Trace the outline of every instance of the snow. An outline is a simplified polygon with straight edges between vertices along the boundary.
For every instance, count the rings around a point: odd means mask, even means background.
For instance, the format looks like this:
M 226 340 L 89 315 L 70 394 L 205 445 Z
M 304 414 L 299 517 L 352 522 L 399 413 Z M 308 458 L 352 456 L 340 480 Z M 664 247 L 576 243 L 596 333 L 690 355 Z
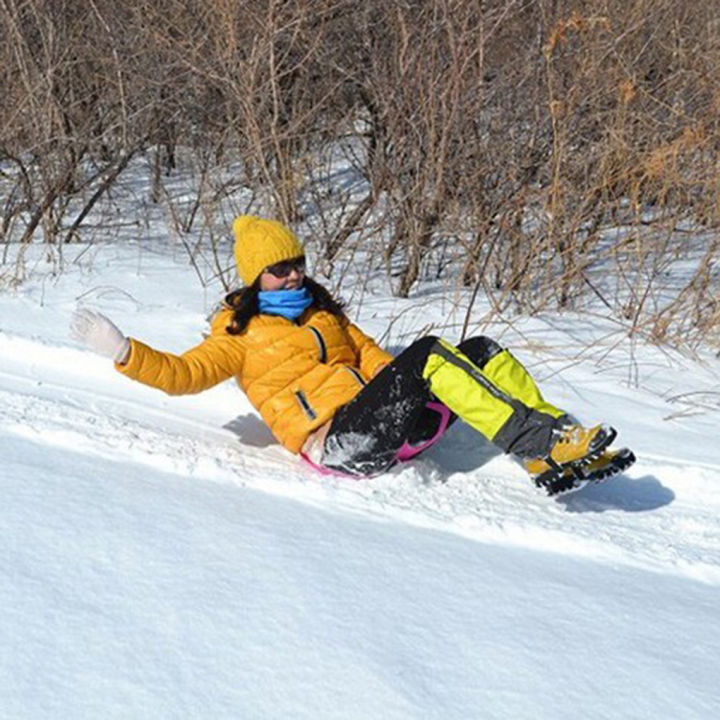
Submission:
M 206 316 L 223 292 L 218 286 L 202 287 L 186 258 L 172 248 L 129 243 L 66 247 L 61 263 L 34 247 L 26 250 L 27 280 L 0 294 L 0 716 L 4 718 L 435 718 L 441 719 L 716 718 L 720 710 L 720 446 L 716 440 L 720 362 L 710 354 L 693 356 L 628 340 L 612 321 L 601 317 L 544 316 L 476 328 L 500 340 L 531 368 L 549 399 L 587 421 L 608 421 L 639 460 L 625 475 L 555 500 L 535 490 L 520 467 L 459 423 L 425 457 L 366 482 L 315 474 L 278 446 L 232 381 L 196 396 L 169 397 L 130 381 L 68 338 L 68 318 L 78 303 L 103 311 L 126 332 L 162 349 L 178 352 L 200 341 Z M 464 317 L 463 296 L 450 302 L 440 288 L 425 287 L 420 297 L 400 302 L 369 283 L 356 318 L 362 328 L 396 350 L 429 324 L 453 342 Z

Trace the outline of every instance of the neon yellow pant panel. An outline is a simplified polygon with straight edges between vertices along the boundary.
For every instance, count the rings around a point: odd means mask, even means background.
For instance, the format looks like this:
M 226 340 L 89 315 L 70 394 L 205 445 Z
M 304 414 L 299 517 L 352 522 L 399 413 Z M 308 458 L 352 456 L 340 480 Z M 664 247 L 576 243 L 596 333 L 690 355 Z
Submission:
M 429 381 L 431 390 L 447 407 L 473 428 L 491 440 L 513 414 L 513 408 L 475 380 L 465 371 L 438 354 L 430 352 L 422 376 Z M 463 361 L 473 365 L 467 357 L 453 346 L 441 341 L 444 348 Z M 477 372 L 483 373 L 478 367 Z
M 482 370 L 483 374 L 495 385 L 509 395 L 521 401 L 524 405 L 555 418 L 562 416 L 564 411 L 545 401 L 542 396 L 540 391 L 529 373 L 519 361 L 508 351 L 504 350 L 493 357 L 488 361 Z

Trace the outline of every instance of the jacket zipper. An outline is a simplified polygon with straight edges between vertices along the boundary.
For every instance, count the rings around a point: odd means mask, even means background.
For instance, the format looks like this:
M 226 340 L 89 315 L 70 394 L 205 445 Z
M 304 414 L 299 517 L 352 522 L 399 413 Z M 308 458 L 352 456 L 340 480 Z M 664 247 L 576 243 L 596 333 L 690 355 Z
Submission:
M 313 334 L 318 344 L 319 350 L 319 360 L 321 363 L 325 363 L 327 359 L 327 350 L 324 339 L 319 331 L 315 328 L 309 325 L 308 328 Z

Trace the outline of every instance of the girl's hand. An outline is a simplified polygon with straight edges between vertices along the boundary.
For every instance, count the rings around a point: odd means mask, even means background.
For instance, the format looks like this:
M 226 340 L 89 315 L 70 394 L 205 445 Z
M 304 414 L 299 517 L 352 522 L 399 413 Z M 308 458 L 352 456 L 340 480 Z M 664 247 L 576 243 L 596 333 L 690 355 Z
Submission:
M 81 342 L 86 346 L 99 354 L 113 359 L 116 363 L 123 364 L 128 358 L 130 347 L 130 341 L 122 333 L 108 318 L 101 314 L 87 309 L 78 309 L 73 314 L 70 326 L 70 333 L 72 338 Z

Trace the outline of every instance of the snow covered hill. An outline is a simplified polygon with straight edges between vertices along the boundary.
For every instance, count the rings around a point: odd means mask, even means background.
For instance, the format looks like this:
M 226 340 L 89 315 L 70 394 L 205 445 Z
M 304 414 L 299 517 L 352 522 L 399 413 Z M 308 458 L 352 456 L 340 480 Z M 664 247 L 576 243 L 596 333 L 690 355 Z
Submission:
M 27 282 L 0 296 L 0 572 L 0 718 L 508 718 L 716 718 L 720 709 L 720 447 L 716 441 L 718 413 L 707 400 L 717 393 L 720 364 L 712 358 L 690 360 L 661 348 L 626 346 L 609 323 L 577 320 L 569 334 L 566 319 L 539 318 L 511 327 L 487 328 L 533 369 L 548 397 L 586 420 L 611 422 L 639 459 L 626 476 L 553 500 L 534 489 L 521 468 L 460 425 L 423 459 L 365 483 L 314 475 L 278 446 L 232 382 L 193 397 L 172 398 L 126 380 L 104 360 L 73 344 L 66 335 L 69 316 L 78 301 L 105 312 L 126 332 L 164 349 L 179 351 L 199 341 L 213 298 L 199 287 L 190 268 L 167 252 L 127 245 L 72 249 L 63 272 L 53 277 L 40 256 Z M 431 320 L 453 338 L 453 319 L 440 295 L 422 297 L 422 315 L 377 290 L 364 301 L 358 322 L 377 337 L 403 311 L 387 343 L 396 347 Z

